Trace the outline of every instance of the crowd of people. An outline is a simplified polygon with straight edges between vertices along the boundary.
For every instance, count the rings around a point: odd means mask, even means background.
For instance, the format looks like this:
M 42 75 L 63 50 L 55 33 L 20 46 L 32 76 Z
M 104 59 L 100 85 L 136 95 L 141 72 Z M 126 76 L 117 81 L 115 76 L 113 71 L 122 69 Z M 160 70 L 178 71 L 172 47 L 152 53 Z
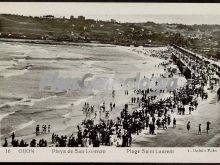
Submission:
M 11 137 L 11 146 L 14 147 L 27 147 L 28 145 L 26 142 L 25 143 L 23 139 L 22 138 L 19 142 L 19 140 L 15 138 L 15 133 L 13 132 L 10 137 Z M 8 146 L 8 142 L 6 137 L 5 139 L 5 144 L 4 142 L 3 147 L 7 147 Z
M 180 59 L 184 60 L 193 72 L 192 77 L 192 82 L 176 89 L 167 91 L 165 90 L 160 90 L 159 93 L 163 93 L 167 92 L 171 95 L 168 97 L 158 99 L 157 95 L 150 95 L 150 93 L 154 91 L 152 89 L 142 90 L 142 89 L 131 91 L 125 90 L 125 95 L 133 91 L 130 104 L 137 105 L 136 110 L 132 111 L 126 103 L 121 111 L 120 116 L 113 120 L 108 119 L 110 112 L 105 109 L 107 108 L 104 101 L 100 106 L 99 113 L 105 112 L 106 114 L 105 119 L 100 119 L 97 123 L 97 112 L 93 106 L 91 106 L 86 102 L 83 107 L 83 112 L 86 116 L 85 120 L 77 126 L 77 133 L 68 137 L 65 135 L 52 134 L 51 142 L 53 146 L 60 147 L 86 147 L 90 146 L 97 147 L 101 145 L 123 147 L 128 147 L 132 145 L 132 139 L 144 131 L 148 131 L 151 136 L 157 134 L 157 130 L 165 130 L 171 127 L 175 129 L 177 124 L 177 120 L 173 114 L 182 115 L 186 115 L 186 107 L 188 107 L 188 114 L 192 114 L 192 111 L 197 110 L 199 97 L 203 100 L 208 99 L 208 94 L 205 90 L 205 86 L 209 83 L 210 87 L 215 83 L 212 78 L 213 74 L 212 69 L 209 65 L 207 65 L 202 61 L 195 61 L 191 58 L 182 54 L 181 54 Z M 181 53 L 172 49 L 160 53 L 156 52 L 151 55 L 152 56 L 165 59 L 165 60 L 169 59 L 167 53 L 170 57 L 170 53 Z M 47 147 L 48 145 L 47 141 L 43 139 L 40 139 L 38 144 L 34 138 L 30 143 L 30 147 Z M 50 125 L 42 125 L 42 132 L 39 125 L 36 126 L 36 135 L 43 133 L 50 133 Z M 158 67 L 162 67 L 169 72 L 169 77 L 173 76 L 175 72 L 169 67 L 170 61 L 164 62 L 158 65 Z M 12 141 L 14 147 L 23 146 L 27 146 L 29 145 L 22 140 L 19 144 L 13 136 Z M 115 103 L 110 102 L 110 111 L 115 110 Z M 190 130 L 190 120 L 186 126 L 188 133 Z M 209 131 L 211 122 L 208 121 L 206 129 Z M 201 124 L 199 124 L 198 130 L 198 134 L 201 134 Z M 8 146 L 7 138 L 5 140 L 4 147 Z M 115 97 L 115 91 L 112 92 L 112 97 Z M 91 118 L 91 114 L 95 114 L 95 118 Z M 166 75 L 160 74 L 163 78 Z

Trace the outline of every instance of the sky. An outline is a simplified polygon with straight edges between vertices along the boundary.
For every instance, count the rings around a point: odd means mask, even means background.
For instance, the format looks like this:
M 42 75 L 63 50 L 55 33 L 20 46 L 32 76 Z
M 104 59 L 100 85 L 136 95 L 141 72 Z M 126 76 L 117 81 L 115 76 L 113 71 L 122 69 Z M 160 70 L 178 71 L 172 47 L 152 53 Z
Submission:
M 69 17 L 72 15 L 76 17 L 83 14 L 87 18 L 91 18 L 101 20 L 110 20 L 111 18 L 115 19 L 120 22 L 142 22 L 153 21 L 157 23 L 172 23 L 195 24 L 220 24 L 220 3 L 169 3 L 93 3 L 84 3 L 62 2 L 0 2 L 0 13 L 3 14 L 3 13 L 25 15 L 30 16 L 40 16 L 50 14 L 58 17 L 62 16 Z

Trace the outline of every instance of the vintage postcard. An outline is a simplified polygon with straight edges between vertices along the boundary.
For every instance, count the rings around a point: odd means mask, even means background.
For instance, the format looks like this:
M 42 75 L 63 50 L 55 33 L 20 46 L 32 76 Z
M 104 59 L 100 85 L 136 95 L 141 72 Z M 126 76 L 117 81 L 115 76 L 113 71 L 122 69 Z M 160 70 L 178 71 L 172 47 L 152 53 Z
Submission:
M 67 2 L 0 2 L 0 149 L 0 161 L 5 162 L 220 162 L 220 62 L 220 4 L 197 3 L 107 3 L 95 2 L 91 3 Z

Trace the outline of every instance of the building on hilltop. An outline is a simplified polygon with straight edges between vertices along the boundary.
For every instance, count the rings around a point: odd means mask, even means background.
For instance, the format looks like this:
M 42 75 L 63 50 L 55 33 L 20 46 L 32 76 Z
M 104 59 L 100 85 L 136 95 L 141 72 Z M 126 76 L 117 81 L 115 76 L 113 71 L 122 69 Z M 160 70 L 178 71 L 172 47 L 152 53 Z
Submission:
M 78 20 L 83 21 L 85 20 L 85 17 L 83 16 L 78 16 Z
M 46 18 L 51 19 L 56 18 L 52 15 L 44 15 L 43 18 Z
M 71 15 L 70 18 L 70 20 L 73 20 L 74 18 L 75 17 Z
M 110 22 L 112 23 L 116 23 L 118 22 L 114 19 L 111 19 Z

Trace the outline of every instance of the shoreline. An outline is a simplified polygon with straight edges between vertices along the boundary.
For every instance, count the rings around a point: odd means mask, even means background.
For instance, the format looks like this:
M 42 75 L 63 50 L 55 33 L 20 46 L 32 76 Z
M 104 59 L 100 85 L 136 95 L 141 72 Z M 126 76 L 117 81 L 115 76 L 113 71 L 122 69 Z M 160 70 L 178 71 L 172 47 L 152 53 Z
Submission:
M 29 39 L 11 38 L 0 38 L 0 42 L 15 42 L 24 43 L 37 44 L 54 45 L 62 45 L 79 46 L 86 46 L 99 45 L 101 47 L 108 47 L 113 46 L 111 47 L 119 46 L 123 46 L 128 47 L 133 44 L 124 44 L 109 42 L 110 43 L 102 42 L 104 43 L 97 41 L 84 42 L 80 41 L 79 42 L 71 41 L 64 41 L 66 40 L 61 41 L 49 40 L 33 39 Z M 167 45 L 153 45 L 149 44 L 143 47 L 163 47 Z M 138 45 L 134 46 L 137 47 L 138 47 Z

